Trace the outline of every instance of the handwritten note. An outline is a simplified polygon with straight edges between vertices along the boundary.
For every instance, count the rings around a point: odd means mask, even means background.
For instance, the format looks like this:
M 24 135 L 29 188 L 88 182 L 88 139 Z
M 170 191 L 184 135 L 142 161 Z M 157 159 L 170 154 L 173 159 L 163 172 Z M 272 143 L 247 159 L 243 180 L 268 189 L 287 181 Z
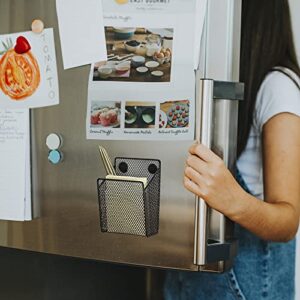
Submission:
M 30 218 L 30 207 L 31 199 L 28 199 L 28 188 L 30 191 L 30 179 L 25 177 L 31 175 L 28 169 L 29 165 L 29 111 L 27 110 L 0 110 L 0 195 L 0 219 L 22 221 Z

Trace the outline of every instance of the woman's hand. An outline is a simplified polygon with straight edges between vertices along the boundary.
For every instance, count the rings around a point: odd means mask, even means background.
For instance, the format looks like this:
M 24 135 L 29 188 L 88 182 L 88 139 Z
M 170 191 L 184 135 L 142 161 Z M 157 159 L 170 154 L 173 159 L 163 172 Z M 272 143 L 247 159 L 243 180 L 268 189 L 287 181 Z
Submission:
M 187 165 L 185 169 L 184 185 L 187 189 L 200 197 L 211 207 L 224 214 L 229 217 L 236 215 L 242 208 L 240 204 L 243 197 L 244 191 L 236 181 L 221 159 L 208 148 L 201 144 L 195 144 L 189 149 L 190 154 L 186 161 Z
M 299 182 L 300 174 L 300 117 L 287 113 L 281 113 L 270 119 L 263 128 L 264 201 L 257 198 L 245 192 L 235 180 L 220 158 L 203 145 L 193 145 L 190 149 L 190 155 L 187 160 L 184 183 L 185 187 L 190 191 L 199 196 L 209 205 L 264 240 L 277 241 L 288 241 L 295 237 L 299 225 L 300 205 L 300 186 Z

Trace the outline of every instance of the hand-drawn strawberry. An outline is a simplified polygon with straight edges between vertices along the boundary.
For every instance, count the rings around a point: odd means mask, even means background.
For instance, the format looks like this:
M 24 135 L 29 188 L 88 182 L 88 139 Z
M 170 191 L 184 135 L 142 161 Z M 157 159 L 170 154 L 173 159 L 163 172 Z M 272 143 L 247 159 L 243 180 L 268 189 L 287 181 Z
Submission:
M 15 52 L 19 54 L 23 54 L 31 50 L 31 47 L 28 41 L 25 37 L 21 36 L 19 36 L 16 41 L 16 46 L 14 48 Z
M 2 42 L 5 50 L 0 53 L 0 55 L 3 55 L 0 61 L 0 89 L 13 100 L 21 100 L 32 95 L 38 87 L 40 82 L 40 72 L 38 64 L 34 56 L 31 52 L 31 47 L 27 39 L 22 36 L 18 36 L 15 47 L 13 49 L 13 44 L 11 39 L 7 40 L 6 43 Z

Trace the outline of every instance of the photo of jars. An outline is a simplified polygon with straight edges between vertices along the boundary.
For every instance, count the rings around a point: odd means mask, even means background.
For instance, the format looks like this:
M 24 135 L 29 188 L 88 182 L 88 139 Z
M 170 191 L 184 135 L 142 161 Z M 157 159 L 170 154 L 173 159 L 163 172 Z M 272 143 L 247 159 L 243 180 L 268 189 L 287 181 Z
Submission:
M 156 108 L 155 103 L 145 102 L 126 102 L 125 107 L 125 128 L 155 128 Z
M 149 29 L 151 28 L 131 28 L 105 27 L 105 31 L 108 59 L 106 62 L 97 62 L 94 67 L 93 81 L 121 81 L 144 82 L 171 82 L 171 72 L 173 55 L 173 29 L 169 28 Z

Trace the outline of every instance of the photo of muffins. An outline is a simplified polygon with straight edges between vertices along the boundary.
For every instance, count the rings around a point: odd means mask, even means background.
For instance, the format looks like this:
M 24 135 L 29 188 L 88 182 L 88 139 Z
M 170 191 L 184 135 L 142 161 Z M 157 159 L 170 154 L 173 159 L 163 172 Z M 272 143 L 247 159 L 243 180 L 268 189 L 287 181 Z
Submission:
M 108 127 L 119 128 L 120 126 L 120 111 L 121 103 L 119 102 L 93 102 L 90 117 L 90 125 L 93 127 Z

